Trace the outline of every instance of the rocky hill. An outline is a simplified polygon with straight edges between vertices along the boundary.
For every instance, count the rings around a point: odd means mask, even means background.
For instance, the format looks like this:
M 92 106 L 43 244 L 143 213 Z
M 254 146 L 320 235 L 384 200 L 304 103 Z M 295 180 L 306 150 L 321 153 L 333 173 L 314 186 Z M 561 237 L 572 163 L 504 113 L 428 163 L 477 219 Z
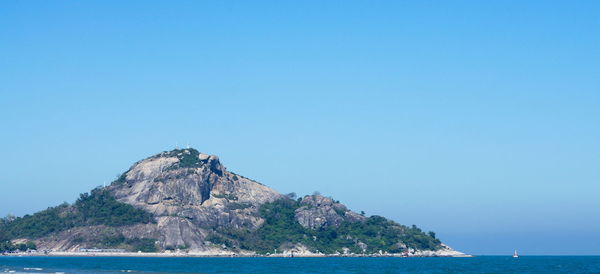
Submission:
M 330 198 L 315 194 L 297 198 L 293 195 L 283 195 L 257 182 L 229 171 L 220 163 L 218 157 L 201 153 L 194 149 L 177 149 L 152 156 L 136 163 L 107 187 L 100 187 L 82 195 L 74 204 L 65 204 L 19 218 L 4 218 L 0 224 L 0 251 L 38 247 L 37 250 L 78 251 L 82 249 L 120 249 L 133 252 L 161 252 L 175 250 L 199 254 L 267 254 L 277 252 L 303 254 L 400 254 L 414 256 L 457 256 L 462 254 L 451 249 L 440 242 L 433 232 L 425 233 L 415 226 L 407 227 L 378 216 L 367 217 L 349 210 L 346 206 Z

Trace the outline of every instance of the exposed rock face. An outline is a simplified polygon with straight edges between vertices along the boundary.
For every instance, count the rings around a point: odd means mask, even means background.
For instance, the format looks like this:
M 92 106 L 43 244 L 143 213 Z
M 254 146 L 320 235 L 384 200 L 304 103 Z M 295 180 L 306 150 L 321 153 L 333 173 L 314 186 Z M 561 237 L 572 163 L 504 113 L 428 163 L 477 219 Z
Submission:
M 409 256 L 418 257 L 472 257 L 472 256 L 455 250 L 444 244 L 442 244 L 442 248 L 438 250 L 433 251 L 429 250 L 417 250 L 411 249 L 407 255 Z
M 366 219 L 366 217 L 357 214 L 347 209 L 344 205 L 337 202 L 330 198 L 319 195 L 313 195 L 309 196 L 306 196 L 300 201 L 301 207 L 296 210 L 295 215 L 297 221 L 305 228 L 316 229 L 324 228 L 332 226 L 336 227 L 345 221 L 361 221 Z
M 192 149 L 185 149 L 167 152 L 148 158 L 137 163 L 126 172 L 123 179 L 112 184 L 109 189 L 116 199 L 146 210 L 158 217 L 176 217 L 183 218 L 195 225 L 204 228 L 226 227 L 254 229 L 261 225 L 262 220 L 256 217 L 256 212 L 261 204 L 275 200 L 281 197 L 279 193 L 263 185 L 251 180 L 229 172 L 221 164 L 218 157 L 200 153 Z

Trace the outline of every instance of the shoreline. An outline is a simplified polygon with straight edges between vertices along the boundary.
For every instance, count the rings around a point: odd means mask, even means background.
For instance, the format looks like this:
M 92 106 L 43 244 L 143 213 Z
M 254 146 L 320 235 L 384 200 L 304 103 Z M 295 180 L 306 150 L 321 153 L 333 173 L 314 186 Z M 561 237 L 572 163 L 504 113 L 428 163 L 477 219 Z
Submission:
M 221 254 L 197 253 L 184 253 L 180 252 L 166 253 L 149 253 L 127 252 L 50 252 L 46 253 L 42 252 L 26 252 L 22 253 L 12 253 L 0 254 L 0 257 L 149 257 L 164 258 L 179 257 L 184 258 L 188 257 L 209 258 L 292 258 L 296 257 L 301 258 L 314 258 L 337 257 L 388 257 L 401 258 L 428 257 L 432 258 L 437 257 L 452 257 L 456 258 L 465 257 L 473 257 L 475 256 L 465 254 L 447 255 L 438 255 L 430 256 L 419 254 L 420 255 L 414 254 L 409 255 L 401 254 L 321 254 L 311 253 L 295 254 L 283 253 L 266 255 L 256 254 L 241 254 L 233 253 L 229 254 L 225 253 Z

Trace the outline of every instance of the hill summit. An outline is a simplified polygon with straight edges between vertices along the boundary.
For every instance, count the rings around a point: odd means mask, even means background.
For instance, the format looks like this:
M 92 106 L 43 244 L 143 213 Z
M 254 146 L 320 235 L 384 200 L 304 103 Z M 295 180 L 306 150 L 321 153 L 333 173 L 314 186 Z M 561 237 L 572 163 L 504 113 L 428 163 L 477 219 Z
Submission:
M 229 171 L 221 164 L 217 156 L 200 153 L 197 149 L 187 148 L 163 152 L 137 162 L 108 186 L 96 188 L 89 193 L 83 193 L 75 203 L 56 206 L 34 214 L 16 218 L 4 218 L 0 224 L 0 251 L 28 248 L 41 250 L 78 252 L 88 250 L 116 250 L 134 252 L 186 252 L 190 254 L 219 255 L 250 255 L 279 253 L 302 255 L 332 254 L 426 256 L 460 256 L 464 254 L 453 250 L 439 241 L 433 232 L 425 233 L 415 226 L 408 227 L 379 216 L 365 216 L 351 211 L 337 200 L 317 194 L 297 198 L 294 194 L 283 195 L 260 183 Z

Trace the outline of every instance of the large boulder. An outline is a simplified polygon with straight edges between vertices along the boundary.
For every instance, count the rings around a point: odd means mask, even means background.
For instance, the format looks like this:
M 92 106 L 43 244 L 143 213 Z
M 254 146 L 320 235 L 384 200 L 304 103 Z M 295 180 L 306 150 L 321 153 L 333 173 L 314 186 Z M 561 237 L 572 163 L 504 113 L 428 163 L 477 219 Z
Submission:
M 337 227 L 344 221 L 350 221 L 354 222 L 366 219 L 365 217 L 357 214 L 349 210 L 342 204 L 329 197 L 325 197 L 320 195 L 306 195 L 300 202 L 300 207 L 295 212 L 295 218 L 303 227 L 315 230 L 332 226 Z

